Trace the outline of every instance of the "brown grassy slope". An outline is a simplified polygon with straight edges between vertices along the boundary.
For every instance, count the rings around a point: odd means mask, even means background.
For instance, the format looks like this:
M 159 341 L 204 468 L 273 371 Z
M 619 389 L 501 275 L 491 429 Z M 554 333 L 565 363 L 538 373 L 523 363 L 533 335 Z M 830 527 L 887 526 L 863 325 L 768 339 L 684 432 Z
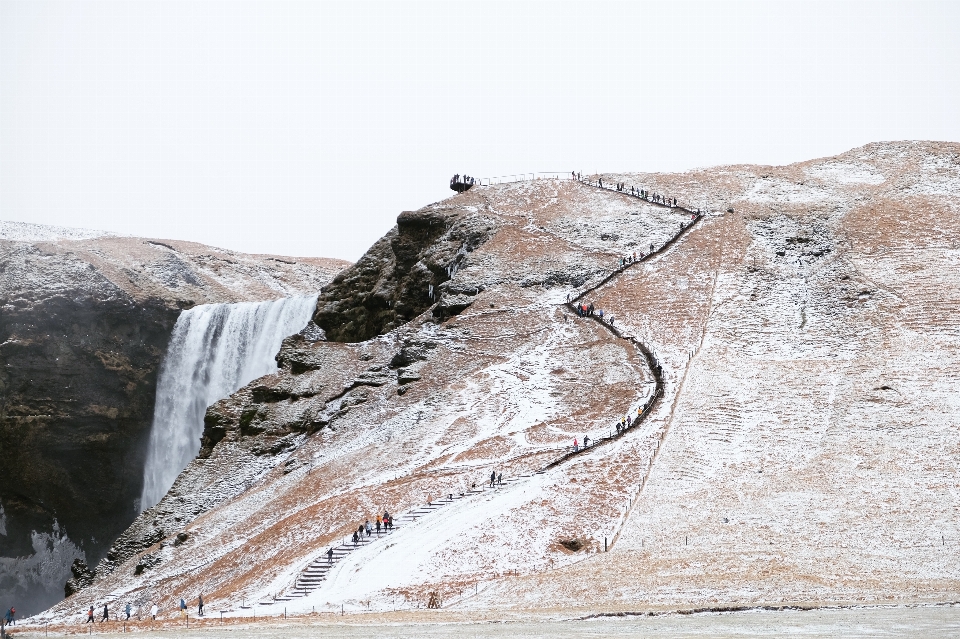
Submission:
M 671 429 L 650 482 L 612 553 L 561 571 L 535 591 L 545 601 L 607 605 L 619 609 L 661 605 L 891 599 L 957 599 L 960 571 L 952 549 L 960 542 L 955 457 L 958 450 L 956 388 L 960 371 L 955 344 L 957 321 L 956 235 L 958 228 L 958 145 L 908 143 L 860 148 L 837 158 L 784 167 L 753 168 L 754 180 L 742 180 L 743 192 L 723 194 L 736 213 L 706 222 L 685 244 L 648 268 L 619 278 L 596 296 L 600 304 L 611 308 L 668 363 L 674 410 L 663 417 Z M 490 598 L 509 599 L 531 591 L 521 582 L 491 592 Z M 723 193 L 725 177 L 700 189 Z

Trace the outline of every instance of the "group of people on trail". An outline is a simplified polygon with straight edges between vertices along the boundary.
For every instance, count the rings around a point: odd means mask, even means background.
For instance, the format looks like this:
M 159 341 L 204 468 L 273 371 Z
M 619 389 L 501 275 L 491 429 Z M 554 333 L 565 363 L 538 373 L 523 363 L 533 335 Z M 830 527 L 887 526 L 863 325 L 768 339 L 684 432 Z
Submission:
M 489 484 L 491 488 L 503 484 L 503 475 L 501 471 L 498 475 L 495 470 L 491 472 Z
M 108 604 L 104 602 L 100 623 L 102 623 L 109 620 L 109 613 Z M 91 623 L 95 621 L 95 616 L 94 607 L 92 604 L 87 611 L 87 619 L 86 623 Z
M 636 415 L 632 418 L 628 415 L 622 418 L 615 424 L 616 436 L 620 435 L 630 428 L 639 423 L 648 404 L 645 404 L 637 408 Z M 588 448 L 591 444 L 591 440 L 588 435 L 584 435 L 582 441 L 582 446 L 576 436 L 573 441 L 573 452 L 575 453 Z
M 632 254 L 628 254 L 620 258 L 619 264 L 619 268 L 623 268 L 628 265 L 635 263 L 642 260 L 644 256 L 642 252 L 638 256 L 637 252 L 633 252 Z
M 633 419 L 628 415 L 621 419 L 615 426 L 617 434 L 620 434 L 638 423 L 642 416 L 644 407 L 638 407 L 636 416 Z
M 471 185 L 475 184 L 475 178 L 470 176 L 455 174 L 450 181 L 451 187 L 455 184 L 464 184 Z
M 612 326 L 614 322 L 614 316 L 607 314 L 601 309 L 595 309 L 594 305 L 591 301 L 589 305 L 582 303 L 576 305 L 575 309 L 579 317 L 596 317 L 601 321 L 605 321 Z
M 353 534 L 352 539 L 355 546 L 358 545 L 365 536 L 369 538 L 375 533 L 379 536 L 381 531 L 385 532 L 393 529 L 393 518 L 386 509 L 382 515 L 377 515 L 374 525 L 368 519 L 363 523 L 359 525 L 357 529 Z M 332 546 L 327 553 L 328 559 L 332 564 L 333 551 Z
M 652 193 L 648 190 L 639 188 L 631 185 L 628 189 L 624 182 L 616 182 L 614 185 L 614 190 L 632 195 L 651 202 L 668 206 L 673 208 L 678 206 L 678 202 L 677 198 L 670 198 L 657 193 Z M 579 181 L 583 181 L 580 172 L 572 172 L 572 176 Z M 597 186 L 600 188 L 605 188 L 601 177 L 597 178 Z M 591 185 L 592 181 L 588 180 Z
M 100 623 L 110 620 L 109 611 L 109 605 L 104 602 L 100 619 Z M 181 617 L 186 617 L 188 606 L 184 598 L 180 598 L 178 608 Z M 94 623 L 96 615 L 94 606 L 90 605 L 86 615 L 86 623 Z M 204 601 L 202 593 L 200 593 L 197 600 L 198 610 L 198 616 L 204 616 Z M 133 612 L 133 605 L 127 602 L 124 608 L 125 620 L 130 620 Z M 150 609 L 150 616 L 152 620 L 156 620 L 159 608 L 155 602 Z M 121 620 L 118 614 L 117 621 Z

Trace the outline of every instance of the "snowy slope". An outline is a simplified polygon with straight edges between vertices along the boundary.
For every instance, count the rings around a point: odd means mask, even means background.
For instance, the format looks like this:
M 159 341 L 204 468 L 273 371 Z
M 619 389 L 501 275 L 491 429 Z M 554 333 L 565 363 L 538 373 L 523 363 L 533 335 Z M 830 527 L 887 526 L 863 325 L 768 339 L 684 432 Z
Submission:
M 617 277 L 588 298 L 654 351 L 666 370 L 666 397 L 643 427 L 612 444 L 496 493 L 462 499 L 389 538 L 350 555 L 319 590 L 287 608 L 304 610 L 324 605 L 386 606 L 397 597 L 415 603 L 438 591 L 449 606 L 480 609 L 581 608 L 592 610 L 712 603 L 955 598 L 960 589 L 956 523 L 957 382 L 958 230 L 960 146 L 940 143 L 883 143 L 831 158 L 782 167 L 723 167 L 673 175 L 607 175 L 603 181 L 643 186 L 708 212 L 708 218 L 664 254 Z M 333 416 L 317 434 L 289 434 L 282 452 L 243 463 L 246 483 L 183 519 L 189 541 L 174 547 L 171 528 L 149 552 L 162 561 L 134 577 L 135 557 L 49 614 L 67 619 L 94 601 L 158 600 L 169 610 L 172 599 L 202 590 L 212 607 L 227 609 L 279 594 L 313 558 L 385 507 L 396 513 L 483 481 L 494 468 L 514 477 L 540 468 L 576 437 L 600 435 L 649 397 L 651 376 L 632 347 L 595 323 L 572 318 L 561 303 L 571 289 L 602 278 L 621 256 L 668 239 L 685 218 L 677 212 L 572 182 L 542 181 L 473 189 L 442 204 L 494 216 L 502 227 L 456 274 L 457 281 L 483 290 L 467 311 L 438 325 L 425 316 L 367 344 L 297 346 L 298 357 L 322 360 L 336 350 L 339 364 L 297 374 L 285 370 L 259 384 L 293 391 L 274 404 L 252 403 L 249 389 L 235 396 L 235 412 L 256 404 L 267 425 L 291 424 L 292 414 Z M 216 477 L 237 462 L 245 439 L 225 440 L 183 478 Z M 421 344 L 425 357 L 410 367 L 417 378 L 403 394 L 390 360 L 407 344 Z M 168 512 L 190 512 L 188 495 L 172 495 Z M 560 541 L 581 539 L 586 549 L 571 553 Z M 362 376 L 379 376 L 381 385 L 354 384 Z M 649 479 L 637 494 L 662 437 Z

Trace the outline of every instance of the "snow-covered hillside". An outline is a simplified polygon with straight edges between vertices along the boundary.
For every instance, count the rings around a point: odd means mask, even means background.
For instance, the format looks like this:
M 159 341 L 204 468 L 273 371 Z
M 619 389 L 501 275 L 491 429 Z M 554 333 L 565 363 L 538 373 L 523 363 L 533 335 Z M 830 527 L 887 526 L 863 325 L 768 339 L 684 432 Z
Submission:
M 449 287 L 477 292 L 464 312 L 438 322 L 430 312 L 384 335 L 356 345 L 287 339 L 278 373 L 255 382 L 208 412 L 208 455 L 193 462 L 161 504 L 140 518 L 117 549 L 132 554 L 102 568 L 95 584 L 48 612 L 50 619 L 74 619 L 92 603 L 155 600 L 172 616 L 172 602 L 202 592 L 211 608 L 241 612 L 240 602 L 269 602 L 289 591 L 301 569 L 385 508 L 396 514 L 484 482 L 493 469 L 521 481 L 459 499 L 394 534 L 348 555 L 310 596 L 283 603 L 290 610 L 381 607 L 440 595 L 446 607 L 470 609 L 633 609 L 690 604 L 956 598 L 960 585 L 956 515 L 960 485 L 956 477 L 959 277 L 960 145 L 941 143 L 879 143 L 830 158 L 783 167 L 732 166 L 675 174 L 605 175 L 603 181 L 650 189 L 708 215 L 662 255 L 624 271 L 587 298 L 653 351 L 664 366 L 666 396 L 648 420 L 624 437 L 535 475 L 576 438 L 600 436 L 646 401 L 654 386 L 642 356 L 600 324 L 573 316 L 562 302 L 610 273 L 621 257 L 662 245 L 690 215 L 584 184 L 550 180 L 476 188 L 434 206 L 466 219 L 483 215 L 496 229 L 455 271 Z
M 24 242 L 48 242 L 60 240 L 82 240 L 103 237 L 112 237 L 116 235 L 108 232 L 89 229 L 34 224 L 22 222 L 0 221 L 0 240 Z

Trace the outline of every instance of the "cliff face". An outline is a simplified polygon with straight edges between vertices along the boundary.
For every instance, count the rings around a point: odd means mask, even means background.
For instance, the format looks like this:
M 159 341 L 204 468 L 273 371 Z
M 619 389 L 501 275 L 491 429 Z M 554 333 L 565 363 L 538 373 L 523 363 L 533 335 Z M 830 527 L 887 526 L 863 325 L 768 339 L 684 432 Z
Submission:
M 433 206 L 412 212 L 405 212 L 398 216 L 396 227 L 374 245 L 357 263 L 342 272 L 322 291 L 313 321 L 324 330 L 331 341 L 360 342 L 390 330 L 412 319 L 439 300 L 437 315 L 455 314 L 464 308 L 479 291 L 475 288 L 467 291 L 451 287 L 451 279 L 465 262 L 468 254 L 477 249 L 495 232 L 496 222 L 493 216 L 478 212 L 477 207 L 463 209 L 446 206 Z
M 152 419 L 157 372 L 180 309 L 202 303 L 258 300 L 316 291 L 343 265 L 334 261 L 249 256 L 189 243 L 110 237 L 83 237 L 65 230 L 7 223 L 0 228 L 0 450 L 4 450 L 4 471 L 0 476 L 0 593 L 27 613 L 44 608 L 60 598 L 74 557 L 96 563 L 114 540 L 139 513 L 144 457 Z M 58 548 L 59 556 L 46 562 L 37 561 L 38 546 Z

